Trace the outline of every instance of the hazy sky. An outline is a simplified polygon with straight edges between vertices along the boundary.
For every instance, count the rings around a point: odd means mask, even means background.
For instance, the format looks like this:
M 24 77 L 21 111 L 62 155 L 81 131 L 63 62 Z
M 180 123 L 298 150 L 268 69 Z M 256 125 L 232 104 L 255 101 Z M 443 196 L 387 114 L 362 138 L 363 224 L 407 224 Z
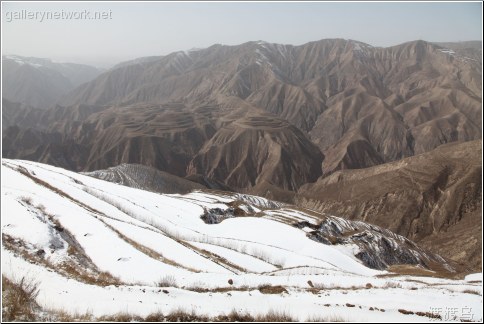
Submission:
M 298 2 L 288 3 L 249 2 L 229 3 L 167 3 L 113 2 L 81 3 L 41 3 L 37 2 L 11 3 L 2 2 L 2 53 L 51 58 L 55 60 L 85 63 L 100 66 L 108 66 L 121 61 L 142 56 L 163 55 L 174 51 L 207 47 L 216 43 L 234 45 L 253 40 L 299 45 L 311 41 L 327 38 L 344 38 L 358 40 L 376 46 L 389 46 L 413 40 L 446 41 L 482 40 L 482 4 L 477 2 L 455 3 L 309 3 Z M 101 11 L 106 19 L 85 19 L 87 14 L 92 15 Z M 50 19 L 45 15 L 50 11 Z

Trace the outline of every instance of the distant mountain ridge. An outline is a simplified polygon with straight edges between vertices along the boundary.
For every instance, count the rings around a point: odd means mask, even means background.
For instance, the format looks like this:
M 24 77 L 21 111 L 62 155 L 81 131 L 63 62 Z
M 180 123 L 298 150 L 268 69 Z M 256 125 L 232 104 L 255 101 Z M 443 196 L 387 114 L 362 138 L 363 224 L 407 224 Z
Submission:
M 99 75 L 102 71 L 94 67 L 82 64 L 68 63 L 57 63 L 45 58 L 26 57 L 15 55 L 2 56 L 2 64 L 3 68 L 2 73 L 3 84 L 2 88 L 3 96 L 7 100 L 38 108 L 49 108 L 57 103 L 65 94 L 83 83 L 90 81 Z
M 266 114 L 287 121 L 302 132 L 301 136 L 316 145 L 324 157 L 313 160 L 322 164 L 322 174 L 329 174 L 337 170 L 363 168 L 397 160 L 431 150 L 442 144 L 454 141 L 467 141 L 481 138 L 481 103 L 482 71 L 481 62 L 461 55 L 444 47 L 423 41 L 416 41 L 386 48 L 377 48 L 357 41 L 338 39 L 327 39 L 298 46 L 274 44 L 260 41 L 233 46 L 214 45 L 205 49 L 172 53 L 166 56 L 142 58 L 121 65 L 80 86 L 64 97 L 60 103 L 67 108 L 53 108 L 33 119 L 43 121 L 32 127 L 49 132 L 53 131 L 51 121 L 55 121 L 56 131 L 80 144 L 79 138 L 86 146 L 89 138 L 87 122 L 105 118 L 111 120 L 103 126 L 97 123 L 96 129 L 116 126 L 118 121 L 127 118 L 126 112 L 140 103 L 159 105 L 159 115 L 173 102 L 188 107 L 212 107 L 207 127 L 201 131 L 204 135 L 192 139 L 199 144 L 185 152 L 177 171 L 170 167 L 167 160 L 149 164 L 183 177 L 189 172 L 208 172 L 217 161 L 217 154 L 207 155 L 203 163 L 189 163 L 222 127 L 232 127 L 235 131 L 241 129 L 239 119 L 249 114 L 253 116 Z M 125 163 L 144 163 L 127 158 L 134 147 L 126 136 L 116 136 L 111 139 L 109 133 L 105 135 L 111 146 L 96 147 L 89 153 L 90 157 L 76 163 L 75 170 L 93 170 Z M 82 116 L 77 121 L 86 125 L 71 124 L 70 107 L 96 107 L 88 111 L 101 114 L 96 117 Z M 245 175 L 233 174 L 239 188 L 257 185 Z M 175 108 L 164 118 L 174 118 L 174 130 L 183 114 L 192 114 L 191 110 L 182 113 Z M 9 117 L 9 124 L 25 125 L 24 113 Z M 147 119 L 147 115 L 137 117 L 140 128 Z M 119 152 L 106 157 L 107 149 Z M 162 128 L 168 130 L 171 122 L 166 122 Z M 22 153 L 18 152 L 8 156 L 22 157 Z M 284 186 L 294 190 L 298 185 Z M 148 111 L 137 110 L 137 114 L 144 114 Z M 246 170 L 249 165 L 245 164 L 239 170 Z M 256 167 L 255 179 L 261 170 Z M 126 114 L 117 119 L 116 114 Z M 159 142 L 153 138 L 150 143 Z
M 266 111 L 285 119 L 308 134 L 328 158 L 323 167 L 325 174 L 339 169 L 368 167 L 430 150 L 443 143 L 458 140 L 471 140 L 481 137 L 481 62 L 452 52 L 443 47 L 423 41 L 417 41 L 387 48 L 378 48 L 356 41 L 336 39 L 329 39 L 298 46 L 251 42 L 235 46 L 214 45 L 205 49 L 187 52 L 176 52 L 156 59 L 150 58 L 142 64 L 129 64 L 113 70 L 73 91 L 60 102 L 65 105 L 84 103 L 98 105 L 127 104 L 143 101 L 155 102 L 178 101 L 195 103 L 210 100 L 224 106 L 233 106 L 234 97 L 255 108 Z

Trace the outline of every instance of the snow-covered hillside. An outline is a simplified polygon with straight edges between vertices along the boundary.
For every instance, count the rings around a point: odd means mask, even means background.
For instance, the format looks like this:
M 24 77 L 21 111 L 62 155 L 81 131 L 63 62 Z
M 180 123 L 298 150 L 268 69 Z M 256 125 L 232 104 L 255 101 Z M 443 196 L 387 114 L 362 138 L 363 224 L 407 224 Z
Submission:
M 312 316 L 337 317 L 350 321 L 379 320 L 429 321 L 429 314 L 437 314 L 442 319 L 482 320 L 482 282 L 472 276 L 463 281 L 425 277 L 397 276 L 384 270 L 392 264 L 408 263 L 425 273 L 432 273 L 432 264 L 451 272 L 453 267 L 436 255 L 423 251 L 406 239 L 374 226 L 298 209 L 259 197 L 232 193 L 197 191 L 184 195 L 163 195 L 119 185 L 38 163 L 3 159 L 2 167 L 2 274 L 11 279 L 23 277 L 33 278 L 39 282 L 38 304 L 46 309 L 57 309 L 100 316 L 126 312 L 143 316 L 160 311 L 165 313 L 181 307 L 199 314 L 215 316 L 235 310 L 258 314 L 271 310 L 284 311 L 300 321 Z

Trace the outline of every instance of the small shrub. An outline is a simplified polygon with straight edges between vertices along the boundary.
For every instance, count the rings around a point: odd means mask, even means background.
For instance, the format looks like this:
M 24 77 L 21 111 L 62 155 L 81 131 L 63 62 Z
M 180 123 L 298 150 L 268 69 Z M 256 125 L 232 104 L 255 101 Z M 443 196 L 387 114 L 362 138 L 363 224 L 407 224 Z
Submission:
M 156 283 L 158 287 L 178 287 L 177 284 L 175 277 L 172 275 L 167 275 L 162 278 Z
M 21 195 L 20 200 L 23 202 L 29 205 L 32 205 L 32 198 L 27 196 L 22 196 Z
M 184 288 L 185 289 L 192 291 L 199 292 L 201 293 L 209 291 L 208 287 L 207 289 L 205 283 L 200 281 L 197 281 Z
M 263 294 L 278 294 L 287 293 L 287 291 L 284 287 L 280 286 L 275 286 L 269 285 L 265 284 L 267 285 L 262 285 L 258 287 L 258 290 Z
M 45 214 L 46 212 L 46 207 L 42 204 L 38 204 L 37 207 L 38 210 Z
M 414 312 L 403 309 L 398 309 L 399 312 L 405 315 L 413 315 L 414 313 Z
M 381 288 L 402 288 L 402 285 L 401 284 L 397 282 L 387 281 L 383 287 Z
M 77 254 L 77 250 L 76 249 L 73 245 L 69 245 L 67 249 L 67 254 L 70 256 L 75 256 Z
M 3 276 L 2 277 L 2 319 L 6 321 L 34 321 L 38 320 L 36 313 L 36 311 L 39 307 L 35 300 L 39 293 L 38 283 L 31 279 L 23 277 L 19 280 L 12 281 Z
M 284 266 L 286 262 L 286 259 L 282 257 L 281 258 L 275 259 L 272 263 L 277 267 L 282 269 Z
M 333 283 L 328 285 L 323 283 L 313 283 L 314 288 L 321 290 L 333 289 L 337 288 Z
M 164 316 L 162 312 L 155 312 L 157 313 L 152 313 L 147 316 L 144 320 L 147 322 L 163 322 L 164 320 Z
M 416 312 L 415 314 L 419 316 L 426 317 L 434 319 L 442 319 L 441 316 L 441 315 L 435 313 L 425 312 Z

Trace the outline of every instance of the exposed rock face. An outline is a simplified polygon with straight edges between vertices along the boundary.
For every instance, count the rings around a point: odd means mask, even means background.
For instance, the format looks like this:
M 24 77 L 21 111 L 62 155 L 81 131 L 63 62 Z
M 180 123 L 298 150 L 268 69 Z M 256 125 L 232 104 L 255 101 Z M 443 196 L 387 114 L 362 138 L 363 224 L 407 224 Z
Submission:
M 480 239 L 482 224 L 480 210 L 482 202 L 481 179 L 482 175 L 481 140 L 469 142 L 443 145 L 430 152 L 390 163 L 362 170 L 339 171 L 312 184 L 304 185 L 299 191 L 298 204 L 352 219 L 358 219 L 387 228 L 445 256 L 463 263 L 476 270 L 480 269 L 481 258 L 480 253 L 482 243 Z
M 358 247 L 358 251 L 355 252 L 355 256 L 363 262 L 367 266 L 374 269 L 387 269 L 389 266 L 405 264 L 410 265 L 417 265 L 427 269 L 431 268 L 436 264 L 445 265 L 447 271 L 455 270 L 442 258 L 438 255 L 431 253 L 420 248 L 416 244 L 404 237 L 382 228 L 359 221 L 349 221 L 336 217 L 325 215 L 325 218 L 319 224 L 315 224 L 305 221 L 293 224 L 293 226 L 303 229 L 306 228 L 313 229 L 307 235 L 309 238 L 327 245 L 348 245 L 353 244 Z

